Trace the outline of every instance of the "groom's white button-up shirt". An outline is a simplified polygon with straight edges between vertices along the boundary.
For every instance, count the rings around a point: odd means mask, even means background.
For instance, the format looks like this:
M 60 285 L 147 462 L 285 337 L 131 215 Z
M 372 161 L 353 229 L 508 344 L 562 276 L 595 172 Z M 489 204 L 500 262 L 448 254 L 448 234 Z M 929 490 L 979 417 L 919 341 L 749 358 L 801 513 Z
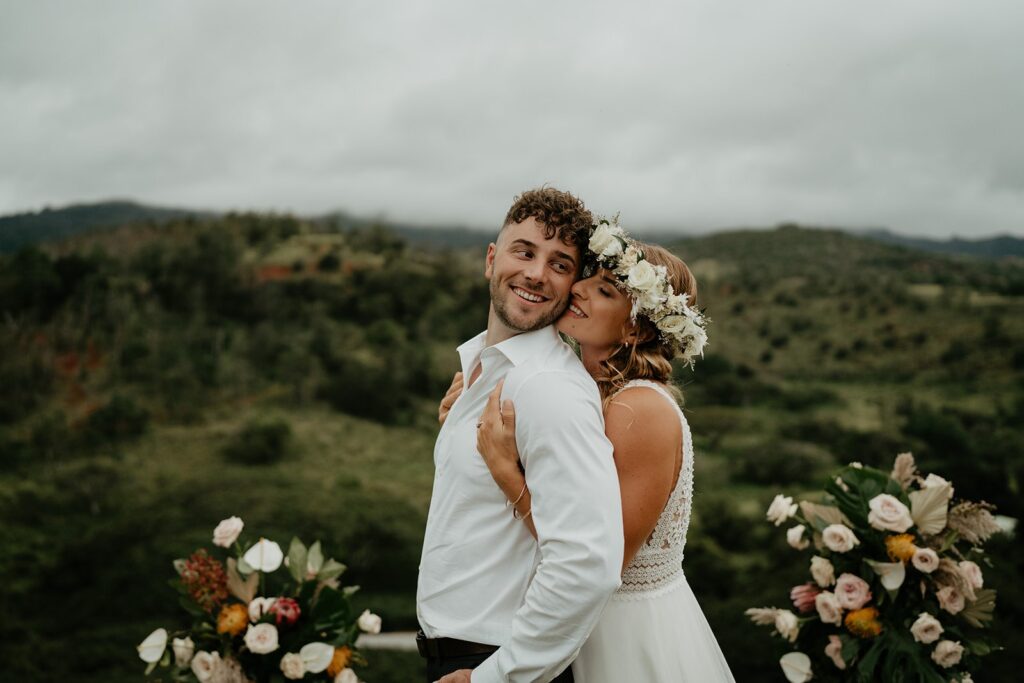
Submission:
M 577 357 L 551 326 L 484 348 L 484 333 L 458 347 L 463 373 L 469 379 L 479 359 L 483 369 L 478 379 L 455 402 L 438 436 L 434 451 L 435 477 L 420 566 L 417 595 L 418 620 L 428 638 L 447 637 L 500 646 L 499 650 L 472 673 L 473 683 L 549 681 L 568 666 L 595 625 L 609 597 L 619 587 L 623 548 L 621 501 L 611 444 L 605 437 L 601 403 L 596 386 Z M 503 399 L 513 399 L 516 412 L 516 439 L 532 498 L 532 516 L 539 537 L 535 542 L 523 522 L 515 519 L 476 448 L 476 424 L 495 385 L 504 376 Z

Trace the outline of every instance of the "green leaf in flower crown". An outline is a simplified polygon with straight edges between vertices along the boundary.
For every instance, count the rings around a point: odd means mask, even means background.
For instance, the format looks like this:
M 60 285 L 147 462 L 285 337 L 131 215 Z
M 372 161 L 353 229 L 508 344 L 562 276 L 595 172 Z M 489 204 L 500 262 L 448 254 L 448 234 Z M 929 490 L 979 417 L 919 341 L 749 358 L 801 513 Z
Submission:
M 909 493 L 909 497 L 911 504 L 911 517 L 922 534 L 931 535 L 939 534 L 946 526 L 947 521 L 949 494 L 948 486 L 933 486 Z
M 347 567 L 331 558 L 324 563 L 318 574 L 318 580 L 322 581 L 326 581 L 339 576 L 347 569 Z
M 971 625 L 978 628 L 984 627 L 988 622 L 992 621 L 995 605 L 996 591 L 991 589 L 980 589 L 976 591 L 976 599 L 970 603 L 960 612 L 959 616 L 966 620 Z
M 306 571 L 307 559 L 307 550 L 303 543 L 296 537 L 293 537 L 290 544 L 288 554 L 288 568 L 290 573 L 295 580 L 300 583 L 304 580 Z

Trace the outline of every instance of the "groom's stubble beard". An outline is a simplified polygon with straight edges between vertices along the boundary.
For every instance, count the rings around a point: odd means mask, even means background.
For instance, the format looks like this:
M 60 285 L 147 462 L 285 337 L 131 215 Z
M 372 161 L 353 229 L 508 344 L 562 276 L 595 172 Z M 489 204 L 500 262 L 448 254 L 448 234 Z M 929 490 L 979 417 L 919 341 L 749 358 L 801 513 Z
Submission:
M 494 274 L 489 281 L 489 291 L 491 303 L 498 318 L 506 327 L 519 333 L 531 332 L 547 326 L 556 321 L 568 309 L 569 298 L 568 294 L 561 301 L 554 301 L 551 309 L 547 312 L 540 315 L 536 320 L 528 321 L 517 321 L 512 318 L 507 305 L 508 298 L 516 295 L 507 287 L 503 286 L 498 277 Z M 537 291 L 532 288 L 523 286 L 528 291 Z M 546 296 L 547 292 L 537 292 Z

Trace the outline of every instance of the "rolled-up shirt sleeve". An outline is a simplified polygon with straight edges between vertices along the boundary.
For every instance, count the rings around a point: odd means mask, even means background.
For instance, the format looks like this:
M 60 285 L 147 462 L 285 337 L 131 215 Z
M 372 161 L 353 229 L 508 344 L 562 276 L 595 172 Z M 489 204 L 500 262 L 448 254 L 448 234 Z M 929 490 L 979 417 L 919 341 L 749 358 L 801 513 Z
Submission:
M 518 386 L 506 386 L 504 398 L 513 398 L 516 412 L 516 438 L 532 497 L 532 517 L 537 530 L 540 560 L 521 607 L 515 614 L 510 639 L 471 674 L 473 683 L 549 681 L 569 666 L 596 623 L 609 597 L 619 587 L 623 550 L 621 501 L 611 444 L 605 435 L 600 400 L 590 379 L 573 372 L 549 371 L 534 374 Z

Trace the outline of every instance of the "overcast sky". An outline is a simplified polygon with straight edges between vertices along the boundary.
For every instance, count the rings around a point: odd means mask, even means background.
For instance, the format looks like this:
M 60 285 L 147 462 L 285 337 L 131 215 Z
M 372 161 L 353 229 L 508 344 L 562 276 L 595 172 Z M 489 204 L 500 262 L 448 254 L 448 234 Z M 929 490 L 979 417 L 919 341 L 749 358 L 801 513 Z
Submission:
M 689 231 L 790 222 L 888 228 L 910 234 L 971 237 L 1024 232 L 1024 5 L 1020 0 L 695 0 L 660 3 L 635 2 L 442 0 L 411 2 L 324 0 L 284 1 L 0 0 L 0 214 L 120 196 L 163 205 L 218 209 L 268 209 L 315 213 L 336 209 L 409 221 L 494 227 L 518 191 L 546 182 L 575 192 L 600 214 L 620 211 L 626 227 Z

